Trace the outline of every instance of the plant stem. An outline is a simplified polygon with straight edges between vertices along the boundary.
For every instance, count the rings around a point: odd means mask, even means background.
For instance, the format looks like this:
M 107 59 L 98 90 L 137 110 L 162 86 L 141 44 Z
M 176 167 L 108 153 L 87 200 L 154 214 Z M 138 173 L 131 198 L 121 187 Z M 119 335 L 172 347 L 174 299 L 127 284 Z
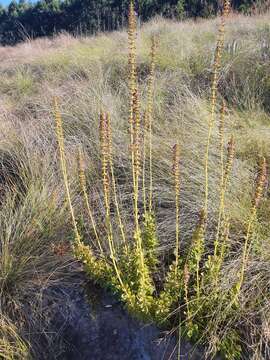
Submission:
M 55 96 L 54 101 L 54 113 L 56 124 L 56 132 L 58 144 L 59 153 L 60 157 L 60 161 L 62 173 L 65 189 L 70 212 L 72 220 L 75 237 L 75 242 L 76 242 L 78 246 L 81 242 L 80 234 L 79 233 L 72 203 L 69 185 L 67 172 L 67 168 L 65 154 L 64 137 L 63 132 L 62 117 L 60 112 L 57 98 Z

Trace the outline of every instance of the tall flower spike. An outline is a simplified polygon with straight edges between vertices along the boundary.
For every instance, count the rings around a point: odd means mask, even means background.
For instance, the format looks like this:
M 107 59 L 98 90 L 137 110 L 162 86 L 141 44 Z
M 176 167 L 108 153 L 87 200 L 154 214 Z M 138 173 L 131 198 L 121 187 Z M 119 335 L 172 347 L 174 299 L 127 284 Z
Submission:
M 227 157 L 225 165 L 225 169 L 223 169 L 224 167 L 223 165 L 222 168 L 223 173 L 221 176 L 220 198 L 219 211 L 218 218 L 217 231 L 214 246 L 214 256 L 216 259 L 219 243 L 220 232 L 222 221 L 224 220 L 225 212 L 225 198 L 227 187 L 231 172 L 232 168 L 233 161 L 235 156 L 235 142 L 233 136 L 231 136 L 229 143 L 228 141 L 227 152 Z
M 149 188 L 148 207 L 150 214 L 152 211 L 153 184 L 152 165 L 152 118 L 153 108 L 154 78 L 156 62 L 156 51 L 157 45 L 156 38 L 153 36 L 151 40 L 150 63 L 149 77 L 148 81 L 147 98 L 147 103 L 146 110 L 144 115 L 143 130 L 143 147 L 142 182 L 143 190 L 144 210 L 146 213 L 147 209 L 146 181 L 146 159 L 149 155 Z
M 139 179 L 141 163 L 141 130 L 140 107 L 137 73 L 136 56 L 136 36 L 137 38 L 136 30 L 137 24 L 133 1 L 131 1 L 129 10 L 128 29 L 129 53 L 129 94 L 130 98 L 129 117 L 130 144 L 133 185 L 133 204 L 135 228 L 134 238 L 139 256 L 139 260 L 141 273 L 141 284 L 146 284 L 145 270 L 146 268 L 144 261 L 144 255 L 142 245 L 141 233 L 139 223 L 139 211 L 138 207 L 139 189 Z M 141 285 L 141 290 L 145 290 L 143 285 Z
M 151 55 L 150 75 L 149 80 L 148 95 L 147 116 L 147 121 L 149 129 L 149 177 L 150 175 L 149 184 L 149 210 L 151 213 L 152 209 L 153 186 L 153 181 L 152 160 L 152 120 L 153 110 L 154 82 L 154 78 L 156 63 L 156 51 L 157 45 L 155 37 L 152 38 Z
M 118 198 L 117 192 L 116 181 L 114 173 L 113 155 L 112 152 L 112 139 L 111 120 L 110 116 L 107 112 L 105 115 L 106 127 L 105 126 L 106 131 L 106 135 L 108 152 L 108 159 L 110 170 L 112 186 L 113 190 L 114 200 L 114 204 L 116 208 L 116 211 L 120 230 L 125 249 L 127 252 L 127 246 L 125 233 L 124 226 L 122 220 Z
M 186 316 L 187 324 L 190 326 L 192 326 L 192 322 L 190 309 L 189 298 L 189 289 L 190 273 L 188 265 L 188 263 L 185 263 L 183 271 L 183 275 L 184 291 L 184 300 L 186 308 Z
M 256 219 L 257 214 L 257 210 L 260 204 L 266 186 L 267 180 L 267 167 L 265 158 L 263 158 L 260 165 L 259 172 L 256 182 L 255 190 L 249 219 L 247 227 L 244 245 L 242 255 L 242 260 L 239 278 L 234 289 L 234 296 L 232 302 L 237 304 L 241 288 L 244 281 L 244 277 L 247 264 L 251 247 L 250 239 L 253 233 L 254 223 Z
M 111 221 L 110 208 L 110 189 L 109 166 L 109 149 L 107 135 L 108 137 L 107 125 L 106 114 L 101 110 L 100 117 L 100 140 L 101 158 L 102 178 L 103 188 L 104 202 L 105 212 L 106 226 L 108 241 L 112 258 L 114 258 L 115 254 L 114 246 L 113 241 L 113 233 Z
M 100 117 L 100 142 L 102 170 L 103 187 L 104 193 L 104 197 L 106 206 L 110 206 L 109 205 L 110 185 L 109 180 L 108 166 L 109 162 L 109 148 L 107 138 L 108 134 L 107 129 L 107 125 L 106 116 L 104 112 L 101 112 Z
M 260 204 L 265 187 L 267 180 L 267 170 L 266 161 L 264 157 L 261 162 L 260 169 L 257 179 L 256 184 L 256 188 L 253 202 L 253 206 L 256 208 L 258 208 Z
M 129 114 L 130 138 L 131 160 L 132 169 L 133 187 L 134 213 L 135 227 L 135 231 L 139 234 L 138 205 L 138 195 L 140 164 L 140 119 L 139 100 L 137 78 L 136 51 L 136 28 L 137 24 L 133 0 L 130 3 L 128 23 L 129 23 L 128 31 L 129 51 L 129 85 L 130 103 Z
M 137 188 L 140 174 L 140 169 L 141 163 L 140 165 L 141 157 L 141 126 L 140 111 L 140 107 L 138 90 L 137 88 L 134 94 L 134 117 L 135 115 L 134 124 L 134 159 L 135 167 L 136 183 Z
M 226 108 L 225 99 L 224 101 L 223 99 L 222 104 L 220 111 L 220 114 L 218 127 L 219 139 L 220 141 L 219 145 L 220 151 L 220 197 L 222 197 L 222 193 L 224 180 L 224 128 L 225 118 Z M 219 205 L 222 206 L 222 205 L 223 204 Z
M 205 156 L 205 205 L 204 209 L 207 217 L 208 209 L 208 201 L 209 185 L 209 181 L 208 176 L 209 178 L 208 170 L 209 164 L 209 153 L 211 140 L 216 111 L 218 78 L 220 70 L 221 63 L 221 59 L 224 46 L 225 24 L 226 19 L 229 13 L 230 5 L 229 1 L 225 0 L 224 5 L 223 13 L 220 24 L 219 29 L 213 64 L 212 78 L 211 93 L 211 103 L 210 116 L 208 126 L 208 131 L 206 147 Z
M 222 105 L 220 111 L 220 116 L 218 129 L 220 141 L 220 145 L 221 149 L 223 149 L 224 141 L 224 127 L 225 123 L 226 105 L 225 101 L 223 98 Z
M 144 114 L 143 119 L 143 150 L 142 169 L 142 186 L 143 198 L 144 212 L 146 215 L 147 209 L 147 195 L 146 182 L 146 178 L 147 152 L 147 141 L 148 137 L 147 130 L 148 132 L 147 115 L 147 110 Z
M 180 216 L 179 202 L 180 198 L 180 148 L 178 144 L 175 144 L 173 148 L 173 174 L 174 178 L 175 196 L 175 209 L 176 213 L 175 215 L 176 229 L 175 227 L 176 233 L 175 251 L 176 263 L 176 270 L 178 265 L 179 259 L 180 237 L 180 228 L 179 224 Z
M 129 52 L 128 56 L 129 72 L 129 94 L 130 98 L 129 113 L 130 137 L 130 141 L 132 160 L 132 167 L 134 164 L 134 148 L 133 150 L 134 142 L 134 101 L 137 85 L 137 76 L 136 53 L 136 19 L 133 0 L 130 4 L 128 20 L 128 34 Z
M 234 138 L 232 135 L 228 143 L 227 150 L 227 158 L 225 166 L 224 175 L 224 182 L 223 186 L 226 190 L 226 188 L 229 178 L 230 173 L 232 168 L 233 160 L 235 156 L 235 143 Z
M 103 190 L 104 194 L 105 216 L 108 242 L 110 254 L 115 272 L 116 275 L 122 290 L 127 297 L 127 288 L 124 283 L 122 279 L 121 273 L 117 263 L 116 255 L 113 238 L 113 232 L 111 220 L 110 209 L 110 181 L 109 177 L 110 155 L 110 140 L 107 140 L 111 130 L 108 130 L 108 118 L 106 114 L 101 110 L 100 117 L 100 125 L 99 129 L 100 133 L 100 141 L 102 170 Z
M 112 163 L 112 137 L 111 120 L 110 115 L 109 113 L 105 113 L 105 120 L 104 118 L 105 123 L 106 137 L 108 153 L 108 161 Z

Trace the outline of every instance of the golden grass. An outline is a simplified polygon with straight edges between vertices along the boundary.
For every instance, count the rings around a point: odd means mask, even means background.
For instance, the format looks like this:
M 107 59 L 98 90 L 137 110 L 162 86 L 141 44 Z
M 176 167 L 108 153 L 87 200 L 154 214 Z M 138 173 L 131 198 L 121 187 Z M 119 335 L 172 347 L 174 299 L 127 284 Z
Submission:
M 3 360 L 8 360 L 23 359 L 21 358 L 27 359 L 31 359 L 29 351 L 29 346 L 18 334 L 18 330 L 12 322 L 6 318 L 1 316 L 0 325 L 0 355 Z

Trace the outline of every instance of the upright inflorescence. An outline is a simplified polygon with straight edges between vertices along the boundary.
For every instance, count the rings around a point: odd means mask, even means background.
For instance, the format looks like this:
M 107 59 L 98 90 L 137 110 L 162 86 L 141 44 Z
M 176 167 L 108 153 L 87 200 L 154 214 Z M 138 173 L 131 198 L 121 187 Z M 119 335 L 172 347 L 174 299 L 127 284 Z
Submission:
M 180 194 L 180 148 L 178 144 L 175 144 L 173 148 L 173 174 L 174 178 L 175 198 L 175 219 L 176 227 L 175 225 L 176 237 L 175 248 L 175 252 L 176 270 L 178 265 L 179 259 L 180 236 L 180 227 L 179 223 L 180 219 L 180 210 L 179 206 Z
M 209 176 L 208 171 L 209 163 L 208 165 L 209 159 L 209 153 L 212 134 L 215 119 L 217 99 L 218 79 L 220 71 L 221 63 L 221 59 L 224 46 L 225 26 L 226 19 L 229 13 L 230 7 L 230 1 L 225 0 L 224 5 L 224 9 L 219 28 L 217 41 L 214 58 L 212 75 L 211 96 L 211 103 L 210 116 L 208 124 L 208 131 L 206 147 L 205 156 L 205 205 L 204 209 L 207 216 L 208 210 L 208 199 L 209 187 L 208 178 Z
M 267 169 L 266 162 L 265 158 L 263 158 L 260 165 L 260 168 L 256 183 L 256 188 L 254 197 L 253 202 L 253 209 L 255 209 L 257 210 L 259 206 L 262 199 L 263 193 L 265 189 L 267 178 Z
M 113 193 L 114 201 L 114 203 L 116 210 L 118 222 L 122 238 L 123 243 L 125 247 L 125 251 L 127 252 L 127 242 L 126 238 L 125 231 L 121 214 L 117 191 L 116 181 L 114 173 L 113 153 L 112 152 L 112 137 L 111 120 L 110 115 L 109 113 L 105 113 L 105 126 L 106 134 L 105 139 L 107 140 L 108 158 L 108 164 L 110 171 L 111 180 Z
M 101 111 L 100 118 L 100 148 L 101 156 L 102 176 L 103 186 L 104 196 L 106 211 L 110 212 L 110 188 L 109 167 L 109 151 L 108 140 L 107 135 L 108 137 L 106 113 L 102 112 Z
M 139 221 L 139 210 L 138 206 L 139 196 L 139 183 L 141 168 L 141 124 L 140 105 L 137 74 L 136 53 L 136 37 L 137 39 L 136 28 L 137 24 L 133 1 L 131 1 L 129 11 L 129 27 L 128 31 L 129 47 L 129 84 L 130 102 L 129 115 L 130 137 L 131 159 L 133 186 L 133 203 L 135 228 L 134 237 L 136 247 L 135 254 L 138 264 L 138 280 L 139 286 L 138 297 L 141 303 L 141 306 L 146 313 L 147 310 L 147 300 L 146 298 L 150 288 L 150 283 L 149 270 L 145 262 L 142 244 L 142 236 Z
M 224 128 L 225 122 L 226 108 L 225 99 L 224 101 L 223 99 L 222 104 L 220 111 L 220 114 L 218 127 L 218 131 L 220 143 L 219 144 L 220 154 L 221 180 L 221 186 L 223 185 L 224 167 Z
M 214 57 L 213 70 L 212 76 L 211 97 L 211 113 L 210 122 L 213 123 L 214 121 L 215 111 L 217 96 L 217 92 L 218 78 L 221 65 L 221 60 L 222 54 L 224 47 L 225 29 L 226 19 L 229 13 L 230 9 L 230 1 L 225 0 L 224 3 L 224 7 L 218 32 L 218 36 L 216 46 Z
M 240 271 L 239 278 L 234 289 L 234 293 L 233 302 L 237 304 L 240 292 L 244 279 L 245 272 L 247 265 L 248 260 L 251 247 L 251 239 L 254 228 L 254 224 L 256 220 L 257 216 L 257 210 L 261 202 L 266 185 L 267 179 L 267 167 L 265 158 L 263 158 L 260 165 L 259 172 L 256 182 L 255 190 L 251 208 L 250 215 L 247 226 L 244 245 L 242 255 L 241 267 Z
M 227 150 L 227 157 L 225 165 L 224 174 L 224 181 L 223 186 L 226 189 L 231 171 L 233 162 L 235 155 L 235 143 L 234 138 L 232 135 L 228 143 Z
M 233 162 L 235 155 L 235 143 L 234 138 L 232 135 L 227 146 L 227 156 L 225 164 L 222 166 L 223 174 L 222 176 L 221 174 L 220 196 L 220 200 L 218 218 L 217 231 L 215 239 L 214 250 L 214 259 L 217 255 L 217 253 L 219 242 L 220 231 L 225 215 L 225 197 L 229 180 L 231 173 Z
M 138 84 L 137 74 L 136 53 L 136 37 L 137 39 L 136 28 L 137 24 L 133 0 L 130 4 L 129 15 L 129 26 L 128 30 L 129 52 L 128 62 L 129 64 L 129 86 L 130 100 L 129 113 L 130 139 L 131 161 L 132 168 L 133 188 L 133 201 L 135 225 L 135 231 L 139 234 L 139 224 L 138 203 L 139 181 L 140 169 L 141 147 L 141 131 L 140 110 L 140 106 Z
M 188 263 L 185 263 L 183 271 L 183 275 L 184 293 L 184 299 L 186 308 L 186 312 L 187 322 L 189 322 L 191 321 L 191 317 L 189 305 L 189 289 L 190 273 L 188 265 Z
M 145 167 L 146 147 L 148 141 L 149 155 L 149 198 L 148 209 L 151 214 L 152 210 L 153 186 L 152 156 L 152 120 L 153 114 L 154 78 L 155 71 L 156 65 L 156 53 L 157 45 L 156 38 L 152 36 L 152 40 L 150 56 L 150 67 L 148 84 L 147 97 L 147 108 L 145 113 L 144 122 L 144 154 L 143 159 L 144 169 L 145 171 Z M 145 209 L 146 207 L 145 183 L 145 175 L 143 170 L 143 183 L 144 195 Z
M 138 90 L 136 90 L 134 97 L 134 104 L 133 102 L 134 110 L 134 135 L 133 139 L 134 141 L 133 145 L 134 157 L 134 165 L 135 183 L 134 181 L 136 195 L 138 194 L 139 188 L 139 181 L 141 169 L 141 123 L 140 110 L 139 97 Z
M 219 140 L 220 140 L 219 144 L 220 156 L 220 199 L 219 210 L 218 221 L 217 230 L 216 241 L 219 241 L 218 240 L 222 218 L 224 211 L 224 194 L 223 196 L 224 190 L 224 131 L 225 115 L 226 109 L 225 102 L 223 99 L 222 106 L 220 111 L 220 115 L 218 127 Z
M 131 160 L 132 166 L 133 188 L 136 189 L 136 183 L 135 160 L 135 146 L 134 148 L 135 140 L 135 123 L 136 111 L 138 111 L 138 106 L 135 104 L 138 100 L 137 72 L 136 55 L 136 28 L 137 24 L 133 1 L 131 1 L 130 4 L 128 20 L 128 33 L 129 53 L 128 57 L 129 73 L 129 96 L 130 100 L 129 107 L 129 122 L 130 142 Z
M 105 211 L 106 226 L 107 232 L 108 244 L 110 252 L 110 257 L 112 261 L 114 270 L 122 293 L 123 292 L 124 296 L 128 296 L 128 290 L 126 285 L 124 284 L 119 267 L 118 267 L 114 242 L 113 237 L 113 232 L 111 220 L 110 191 L 111 193 L 110 182 L 110 163 L 112 154 L 111 143 L 111 139 L 109 139 L 111 133 L 109 128 L 110 124 L 110 120 L 104 112 L 100 112 L 100 148 L 101 154 L 102 176 Z

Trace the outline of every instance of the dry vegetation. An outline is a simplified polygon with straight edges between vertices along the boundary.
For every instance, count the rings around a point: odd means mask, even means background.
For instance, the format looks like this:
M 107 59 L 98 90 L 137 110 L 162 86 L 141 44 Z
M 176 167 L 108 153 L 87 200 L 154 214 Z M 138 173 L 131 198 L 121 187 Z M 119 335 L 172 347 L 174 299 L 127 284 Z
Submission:
M 129 113 L 136 114 L 136 99 L 130 102 L 137 90 L 136 73 L 131 60 L 128 66 L 128 39 L 125 31 L 89 38 L 76 39 L 64 34 L 54 39 L 43 39 L 0 50 L 0 117 L 1 199 L 0 222 L 0 357 L 7 359 L 39 359 L 39 353 L 51 347 L 54 335 L 46 331 L 46 314 L 39 305 L 44 291 L 51 286 L 68 281 L 76 270 L 69 248 L 74 239 L 59 161 L 52 99 L 57 97 L 58 140 L 62 147 L 61 125 L 65 141 L 65 155 L 72 208 L 75 213 L 78 234 L 74 252 L 86 261 L 92 272 L 94 259 L 97 278 L 106 267 L 106 278 L 100 279 L 121 295 L 132 312 L 152 318 L 153 307 L 163 320 L 174 310 L 170 322 L 175 325 L 179 308 L 184 320 L 180 327 L 185 335 L 205 344 L 210 355 L 220 349 L 228 358 L 268 359 L 270 355 L 270 314 L 269 291 L 270 282 L 269 201 L 264 157 L 269 165 L 270 57 L 270 15 L 247 17 L 232 14 L 227 19 L 223 55 L 217 73 L 217 94 L 213 93 L 212 75 L 219 19 L 179 23 L 156 19 L 143 26 L 138 33 L 137 64 L 142 113 L 149 114 L 149 79 L 154 80 L 152 126 L 151 137 L 147 128 L 143 138 L 152 149 L 152 172 L 149 172 L 149 158 L 140 157 L 144 142 L 136 141 L 136 120 L 131 130 L 135 132 L 134 145 L 130 147 Z M 134 280 L 124 270 L 125 249 L 122 245 L 125 239 L 134 251 L 134 262 L 141 269 Z M 140 237 L 142 215 L 146 203 L 143 191 L 135 192 L 143 185 L 142 177 L 148 189 L 152 177 L 152 212 L 147 199 L 144 227 L 149 241 L 142 245 Z M 208 198 L 206 207 L 205 190 L 205 152 L 209 130 L 209 119 L 213 119 L 208 161 Z M 155 75 L 151 77 L 149 54 L 153 35 L 158 43 L 155 59 Z M 175 285 L 181 287 L 182 299 L 175 298 Z M 215 261 L 215 244 L 221 261 L 217 270 Z M 141 173 L 135 169 L 138 163 L 147 170 Z M 171 297 L 162 297 L 162 286 Z M 217 99 L 214 110 L 211 104 L 215 95 Z M 206 224 L 201 208 L 208 214 Z M 128 286 L 135 280 L 135 290 Z M 89 249 L 81 241 L 92 249 L 89 264 Z M 80 167 L 78 163 L 79 148 L 81 152 Z M 131 156 L 136 166 L 130 167 Z M 116 181 L 116 197 L 112 188 Z M 174 222 L 179 218 L 179 230 Z M 101 148 L 100 152 L 100 122 L 101 126 Z

